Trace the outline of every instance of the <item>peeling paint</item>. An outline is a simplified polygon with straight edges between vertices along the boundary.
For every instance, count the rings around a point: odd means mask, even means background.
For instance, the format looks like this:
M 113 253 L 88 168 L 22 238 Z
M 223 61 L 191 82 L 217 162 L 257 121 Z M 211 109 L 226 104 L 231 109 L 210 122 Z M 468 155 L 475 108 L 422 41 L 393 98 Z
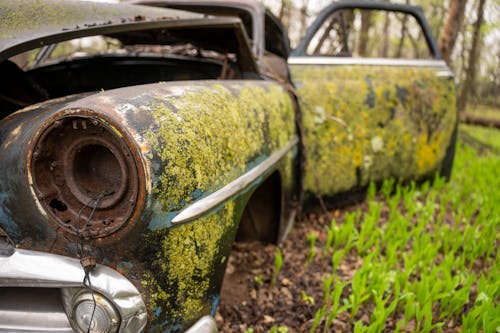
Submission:
M 331 195 L 389 177 L 406 179 L 422 177 L 438 169 L 445 155 L 456 121 L 454 85 L 452 81 L 437 76 L 438 69 L 402 67 L 366 66 L 297 66 L 291 66 L 294 80 L 297 84 L 303 116 L 304 138 L 306 148 L 305 189 L 319 195 Z

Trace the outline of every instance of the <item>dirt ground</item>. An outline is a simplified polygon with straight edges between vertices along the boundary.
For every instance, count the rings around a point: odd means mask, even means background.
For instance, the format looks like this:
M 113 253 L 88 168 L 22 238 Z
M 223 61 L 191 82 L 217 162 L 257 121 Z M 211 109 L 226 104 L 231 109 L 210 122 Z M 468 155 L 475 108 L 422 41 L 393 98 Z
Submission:
M 275 245 L 257 242 L 243 243 L 236 243 L 231 256 L 229 260 L 223 287 L 221 301 L 216 318 L 220 332 L 247 332 L 251 328 L 255 332 L 267 332 L 274 326 L 286 326 L 289 333 L 296 332 L 309 332 L 317 307 L 322 304 L 311 304 L 311 301 L 304 300 L 303 293 L 315 299 L 317 303 L 323 298 L 323 287 L 322 278 L 329 275 L 331 267 L 327 260 L 313 260 L 308 264 L 307 256 L 309 252 L 309 245 L 307 239 L 309 233 L 314 232 L 318 233 L 318 243 L 324 243 L 326 236 L 323 225 L 330 225 L 328 214 L 320 214 L 310 213 L 297 222 L 289 236 L 282 247 L 283 266 L 274 285 L 271 284 L 275 262 Z M 339 275 L 344 280 L 348 280 L 352 275 L 356 267 L 360 265 L 356 256 L 348 256 L 341 265 Z M 333 321 L 334 331 L 350 331 L 349 318 L 339 319 Z M 332 213 L 338 216 L 344 212 L 361 208 L 366 204 L 361 204 L 341 210 L 337 210 Z

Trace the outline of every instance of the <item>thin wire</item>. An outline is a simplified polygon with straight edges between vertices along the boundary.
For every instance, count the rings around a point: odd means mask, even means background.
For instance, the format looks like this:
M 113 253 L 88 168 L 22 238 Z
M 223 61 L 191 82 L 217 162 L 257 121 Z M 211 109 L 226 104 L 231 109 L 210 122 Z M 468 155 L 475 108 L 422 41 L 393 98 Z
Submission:
M 80 231 L 84 231 L 90 223 L 91 220 L 93 216 L 100 201 L 106 196 L 110 194 L 108 191 L 104 191 L 98 195 L 97 198 L 93 198 L 88 201 L 88 203 L 83 206 L 80 210 L 77 219 L 77 231 L 76 229 L 78 241 L 77 244 L 77 249 L 79 252 L 80 259 L 84 256 L 83 249 L 83 245 L 81 242 Z M 81 216 L 83 212 L 84 209 L 90 206 L 93 201 L 95 201 L 95 203 L 91 212 L 84 227 L 82 229 L 80 228 Z
M 80 259 L 82 259 L 84 255 L 84 251 L 82 241 L 82 237 L 80 237 L 80 231 L 84 231 L 90 223 L 91 220 L 102 198 L 108 195 L 104 190 L 97 198 L 89 200 L 89 202 L 80 209 L 77 220 L 77 239 L 78 237 L 77 246 L 77 250 L 79 254 Z M 93 302 L 93 309 L 91 317 L 90 316 L 89 326 L 86 333 L 90 333 L 92 322 L 94 318 L 97 304 L 94 293 L 90 277 L 90 271 L 92 270 L 87 267 L 83 267 L 85 274 L 83 282 L 83 285 L 90 290 Z M 81 230 L 80 226 L 81 216 L 85 208 L 90 207 L 93 200 L 94 202 L 93 208 L 89 216 L 85 225 Z
M 91 317 L 89 322 L 89 326 L 87 330 L 87 333 L 90 333 L 92 322 L 94 318 L 97 303 L 94 295 L 94 291 L 91 283 L 90 276 L 90 270 L 86 269 L 85 270 L 85 275 L 83 283 L 85 287 L 86 287 L 90 290 L 93 302 L 93 309 Z M 85 281 L 89 282 L 88 283 L 88 285 L 87 285 Z
M 77 236 L 77 240 L 78 238 L 77 245 L 78 254 L 80 258 L 81 260 L 83 256 L 83 246 L 81 243 L 80 230 L 81 232 L 80 225 L 81 217 L 82 213 L 85 208 L 89 207 L 92 202 L 93 201 L 97 199 L 90 199 L 88 203 L 83 206 L 80 210 L 78 214 L 77 221 L 77 230 L 76 228 Z

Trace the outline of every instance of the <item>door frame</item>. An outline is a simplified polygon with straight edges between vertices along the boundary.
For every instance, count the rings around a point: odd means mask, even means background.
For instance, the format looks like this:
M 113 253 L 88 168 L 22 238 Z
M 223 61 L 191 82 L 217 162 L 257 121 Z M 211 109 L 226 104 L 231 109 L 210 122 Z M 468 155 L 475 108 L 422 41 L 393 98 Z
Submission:
M 335 11 L 343 9 L 359 9 L 382 10 L 394 12 L 400 12 L 411 15 L 417 20 L 421 27 L 428 45 L 432 58 L 438 60 L 442 60 L 442 56 L 437 44 L 433 36 L 430 28 L 425 18 L 421 7 L 401 4 L 397 4 L 363 0 L 345 0 L 331 4 L 324 8 L 318 15 L 312 24 L 308 28 L 305 35 L 301 40 L 297 47 L 291 54 L 292 57 L 307 57 L 306 51 L 307 47 L 316 33 L 321 27 L 325 20 Z

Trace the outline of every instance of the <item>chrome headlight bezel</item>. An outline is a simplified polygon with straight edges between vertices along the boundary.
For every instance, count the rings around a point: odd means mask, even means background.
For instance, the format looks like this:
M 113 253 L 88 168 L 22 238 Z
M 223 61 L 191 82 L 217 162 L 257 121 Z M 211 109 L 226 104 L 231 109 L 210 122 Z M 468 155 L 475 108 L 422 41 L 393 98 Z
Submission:
M 62 289 L 63 304 L 69 320 L 74 330 L 79 333 L 86 333 L 88 330 L 81 321 L 83 316 L 87 315 L 88 320 L 98 321 L 101 318 L 107 321 L 107 323 L 103 323 L 97 327 L 104 327 L 106 328 L 96 330 L 92 326 L 89 332 L 110 333 L 116 333 L 120 327 L 121 319 L 120 315 L 112 301 L 98 292 L 83 288 Z M 81 307 L 88 307 L 87 313 L 78 313 L 86 310 Z M 88 316 L 94 317 L 89 319 Z M 86 323 L 86 325 L 90 325 L 90 323 Z

